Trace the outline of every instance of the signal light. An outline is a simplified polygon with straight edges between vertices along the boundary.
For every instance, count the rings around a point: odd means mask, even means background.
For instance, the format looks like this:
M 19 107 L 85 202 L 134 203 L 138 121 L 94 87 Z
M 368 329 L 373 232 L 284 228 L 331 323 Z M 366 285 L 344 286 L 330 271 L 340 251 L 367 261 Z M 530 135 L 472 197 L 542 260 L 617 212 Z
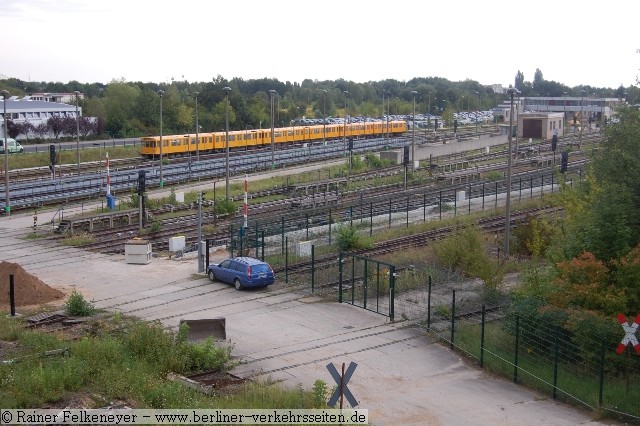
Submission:
M 564 173 L 567 171 L 568 165 L 568 152 L 563 152 L 562 154 L 561 161 L 560 173 Z
M 50 162 L 52 165 L 56 164 L 56 149 L 54 144 L 50 144 L 49 146 L 50 156 Z
M 403 157 L 403 163 L 405 166 L 409 165 L 410 161 L 409 154 L 409 146 L 407 145 L 404 146 Z
M 139 170 L 138 173 L 138 194 L 140 195 L 144 194 L 144 193 L 146 189 L 146 171 L 144 170 Z
M 552 151 L 554 151 L 555 152 L 557 148 L 558 139 L 557 135 L 554 134 L 552 137 L 552 143 L 551 148 L 552 146 Z

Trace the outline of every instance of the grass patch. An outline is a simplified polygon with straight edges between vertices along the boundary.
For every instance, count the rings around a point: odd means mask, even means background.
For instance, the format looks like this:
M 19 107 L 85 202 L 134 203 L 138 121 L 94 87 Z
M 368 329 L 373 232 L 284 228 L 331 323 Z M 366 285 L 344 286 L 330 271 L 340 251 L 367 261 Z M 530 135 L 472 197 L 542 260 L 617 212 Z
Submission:
M 95 405 L 89 408 L 103 406 L 105 400 L 120 400 L 135 408 L 224 408 L 229 409 L 252 408 L 325 408 L 327 385 L 319 380 L 311 390 L 281 388 L 267 382 L 247 384 L 233 389 L 217 389 L 215 395 L 205 395 L 166 379 L 167 372 L 172 372 L 185 375 L 203 371 L 219 370 L 225 371 L 234 365 L 229 358 L 230 349 L 219 346 L 210 340 L 199 343 L 186 342 L 186 327 L 174 333 L 166 331 L 160 324 L 145 322 L 117 314 L 88 320 L 85 336 L 74 340 L 61 333 L 48 333 L 41 330 L 26 329 L 24 318 L 9 318 L 3 312 L 0 316 L 0 341 L 13 343 L 3 353 L 3 360 L 16 359 L 0 367 L 0 406 L 18 409 L 39 408 L 46 405 L 52 408 L 64 406 L 73 395 L 95 395 Z M 58 356 L 43 357 L 43 351 L 68 348 L 67 352 Z
M 85 233 L 80 234 L 72 234 L 62 239 L 61 242 L 62 244 L 70 246 L 81 246 L 89 244 L 95 242 L 95 238 L 91 234 Z

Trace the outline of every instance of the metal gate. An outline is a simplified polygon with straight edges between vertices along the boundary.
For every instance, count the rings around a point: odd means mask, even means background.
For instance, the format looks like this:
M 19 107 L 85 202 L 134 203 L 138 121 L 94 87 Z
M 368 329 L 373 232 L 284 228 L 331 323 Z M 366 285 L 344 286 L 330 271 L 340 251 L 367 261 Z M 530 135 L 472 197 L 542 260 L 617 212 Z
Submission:
M 392 320 L 394 319 L 395 277 L 395 266 L 390 264 L 373 259 L 342 252 L 340 252 L 339 259 L 339 303 L 345 302 L 388 317 Z

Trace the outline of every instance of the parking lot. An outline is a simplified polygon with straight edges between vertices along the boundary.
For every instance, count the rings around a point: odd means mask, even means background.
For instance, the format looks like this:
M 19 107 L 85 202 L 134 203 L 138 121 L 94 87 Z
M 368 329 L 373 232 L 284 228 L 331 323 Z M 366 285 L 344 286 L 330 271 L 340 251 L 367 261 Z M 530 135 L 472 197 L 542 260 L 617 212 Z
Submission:
M 239 363 L 232 373 L 249 379 L 274 381 L 283 386 L 312 386 L 315 380 L 320 379 L 335 386 L 325 366 L 332 362 L 339 370 L 342 363 L 356 362 L 358 366 L 348 386 L 359 403 L 359 408 L 368 408 L 371 424 L 438 425 L 474 424 L 481 425 L 553 425 L 604 424 L 591 420 L 589 413 L 559 403 L 503 379 L 494 377 L 480 370 L 415 328 L 401 321 L 392 323 L 385 317 L 344 304 L 321 300 L 309 294 L 287 291 L 276 283 L 268 288 L 237 291 L 230 285 L 211 281 L 203 274 L 197 274 L 197 260 L 192 258 L 179 260 L 157 259 L 146 265 L 125 264 L 122 256 L 109 256 L 56 245 L 46 240 L 35 241 L 23 239 L 32 224 L 31 215 L 15 215 L 0 219 L 3 244 L 0 248 L 0 260 L 16 262 L 51 286 L 68 291 L 72 288 L 79 290 L 98 307 L 139 316 L 175 328 L 181 319 L 225 318 L 227 342 L 232 348 L 232 355 Z M 215 252 L 212 262 L 224 258 L 225 252 Z M 45 221 L 48 213 L 40 212 Z

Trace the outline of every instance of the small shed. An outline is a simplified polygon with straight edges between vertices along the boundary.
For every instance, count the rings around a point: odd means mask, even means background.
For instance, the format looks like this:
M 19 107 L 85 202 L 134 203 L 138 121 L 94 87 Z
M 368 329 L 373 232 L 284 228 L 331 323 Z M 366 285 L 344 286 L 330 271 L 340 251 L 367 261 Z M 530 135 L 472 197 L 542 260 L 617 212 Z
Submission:
M 564 113 L 550 112 L 526 112 L 518 115 L 518 138 L 530 138 L 547 140 L 552 138 L 554 134 L 558 135 L 563 133 L 564 119 Z

